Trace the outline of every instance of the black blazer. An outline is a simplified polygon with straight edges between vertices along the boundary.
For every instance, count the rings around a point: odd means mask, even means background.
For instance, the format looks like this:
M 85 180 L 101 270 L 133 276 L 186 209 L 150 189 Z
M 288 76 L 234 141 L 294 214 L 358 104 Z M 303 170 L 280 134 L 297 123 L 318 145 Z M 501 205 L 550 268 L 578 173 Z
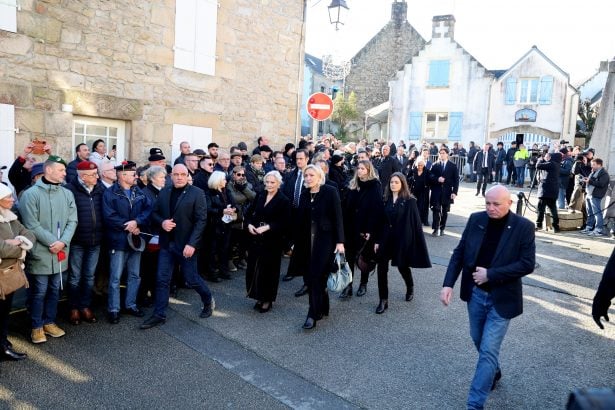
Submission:
M 450 197 L 453 193 L 457 196 L 459 184 L 459 173 L 456 164 L 449 160 L 447 161 L 445 169 L 443 169 L 443 163 L 439 161 L 433 164 L 429 172 L 429 183 L 431 187 L 431 197 L 430 201 L 431 205 L 442 205 L 449 206 L 452 202 Z M 438 178 L 441 176 L 445 178 L 445 182 L 443 183 L 438 182 Z
M 501 316 L 509 320 L 523 313 L 522 288 L 522 277 L 533 272 L 535 264 L 535 236 L 533 223 L 526 219 L 510 212 L 506 227 L 493 257 L 492 266 L 487 270 L 488 282 L 496 311 Z M 477 257 L 485 234 L 488 221 L 488 214 L 484 211 L 471 214 L 460 241 L 454 251 L 449 263 L 443 286 L 448 287 L 453 287 L 460 273 L 462 273 L 461 292 L 461 299 L 468 303 L 475 285 L 472 275 L 476 266 Z
M 163 221 L 172 218 L 177 226 L 170 232 L 166 232 L 164 229 L 160 228 L 160 247 L 167 249 L 171 242 L 175 243 L 179 249 L 183 249 L 186 244 L 198 249 L 200 245 L 203 231 L 205 229 L 207 217 L 207 206 L 204 192 L 199 188 L 192 185 L 186 185 L 183 190 L 178 199 L 175 208 L 171 211 L 170 206 L 171 194 L 173 187 L 166 187 L 161 190 L 155 205 L 151 217 L 154 224 L 161 227 Z
M 479 172 L 482 170 L 484 163 L 484 158 L 485 152 L 481 151 L 475 155 L 473 163 L 473 172 Z M 487 151 L 487 164 L 488 172 L 491 173 L 495 170 L 495 156 L 492 151 Z
M 292 206 L 293 206 L 294 194 L 295 186 L 297 179 L 299 169 L 295 167 L 295 169 L 288 173 L 284 175 L 282 190 L 283 194 L 290 200 Z M 300 188 L 301 192 L 303 189 L 303 185 Z

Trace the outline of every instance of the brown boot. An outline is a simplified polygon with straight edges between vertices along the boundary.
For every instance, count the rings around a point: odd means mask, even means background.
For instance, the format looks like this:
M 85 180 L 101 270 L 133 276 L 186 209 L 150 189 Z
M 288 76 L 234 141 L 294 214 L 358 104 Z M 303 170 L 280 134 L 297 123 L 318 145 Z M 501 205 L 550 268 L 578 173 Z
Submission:
M 43 330 L 43 328 L 33 328 L 31 334 L 31 339 L 33 343 L 38 344 L 47 342 L 47 339 Z
M 79 310 L 75 309 L 72 309 L 70 312 L 69 322 L 73 325 L 78 325 L 81 323 L 81 319 L 80 315 Z
M 97 320 L 91 309 L 87 308 L 85 308 L 80 312 L 81 316 L 82 320 L 83 320 L 89 323 L 95 323 L 98 321 Z

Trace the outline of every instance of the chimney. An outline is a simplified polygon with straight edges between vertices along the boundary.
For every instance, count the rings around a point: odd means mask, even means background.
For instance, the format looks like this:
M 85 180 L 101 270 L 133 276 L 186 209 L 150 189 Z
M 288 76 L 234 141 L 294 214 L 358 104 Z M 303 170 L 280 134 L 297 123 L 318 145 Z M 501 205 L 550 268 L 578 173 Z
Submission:
M 407 4 L 405 0 L 395 0 L 392 4 L 391 19 L 398 27 L 407 21 Z
M 432 22 L 432 39 L 449 38 L 452 42 L 454 39 L 454 31 L 455 19 L 453 15 L 442 15 L 438 16 L 434 16 Z

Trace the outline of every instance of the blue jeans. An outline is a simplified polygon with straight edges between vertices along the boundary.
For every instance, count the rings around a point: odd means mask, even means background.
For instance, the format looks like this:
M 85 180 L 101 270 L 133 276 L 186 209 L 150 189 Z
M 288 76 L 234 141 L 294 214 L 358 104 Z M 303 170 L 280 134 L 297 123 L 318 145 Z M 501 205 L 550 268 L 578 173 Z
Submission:
M 523 186 L 525 178 L 525 166 L 521 167 L 516 167 L 517 180 L 517 184 L 521 186 Z
M 566 190 L 565 186 L 563 189 L 560 185 L 558 195 L 558 208 L 561 209 L 565 209 L 566 207 L 566 198 L 565 200 L 566 194 Z
M 168 249 L 161 248 L 159 253 L 156 283 L 154 316 L 161 318 L 166 318 L 166 310 L 168 306 L 170 284 L 173 273 L 174 267 L 178 263 L 185 280 L 189 287 L 193 289 L 199 294 L 204 305 L 209 305 L 212 300 L 212 295 L 207 285 L 198 273 L 197 264 L 197 252 L 190 258 L 183 257 L 183 248 L 179 250 L 176 244 L 171 243 Z
M 475 286 L 468 304 L 468 309 L 471 337 L 479 353 L 479 357 L 474 376 L 468 396 L 468 409 L 482 409 L 489 393 L 496 373 L 499 368 L 499 355 L 500 347 L 508 328 L 510 320 L 501 317 L 496 311 L 490 294 Z
M 89 308 L 91 303 L 95 272 L 99 257 L 100 250 L 100 246 L 84 246 L 76 244 L 72 244 L 70 250 L 70 269 L 68 277 L 69 287 L 69 303 L 71 309 L 80 309 Z
M 32 329 L 40 328 L 47 324 L 55 323 L 57 313 L 57 309 L 60 293 L 60 273 L 49 275 L 38 275 L 34 274 L 30 275 L 30 283 L 31 287 L 30 300 L 30 309 Z
M 131 250 L 127 251 L 115 250 L 109 250 L 110 264 L 110 273 L 108 293 L 108 312 L 112 312 L 116 313 L 120 311 L 120 280 L 125 267 L 127 272 L 127 289 L 125 303 L 127 309 L 137 309 L 136 300 L 140 283 L 140 262 L 141 252 Z
M 602 232 L 604 227 L 603 215 L 602 214 L 601 204 L 602 198 L 596 198 L 587 196 L 586 200 L 586 208 L 588 216 L 586 226 L 598 232 Z

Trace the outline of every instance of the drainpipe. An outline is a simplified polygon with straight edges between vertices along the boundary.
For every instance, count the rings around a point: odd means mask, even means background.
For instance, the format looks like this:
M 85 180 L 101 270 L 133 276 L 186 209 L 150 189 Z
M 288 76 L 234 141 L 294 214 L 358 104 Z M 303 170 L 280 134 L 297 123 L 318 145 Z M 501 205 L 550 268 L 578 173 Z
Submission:
M 301 102 L 303 87 L 303 75 L 305 39 L 306 18 L 307 10 L 307 0 L 304 0 L 302 15 L 302 26 L 300 42 L 299 55 L 299 60 L 298 81 L 299 89 L 297 94 L 296 105 L 296 114 L 295 137 L 294 142 L 297 147 L 298 143 L 301 132 Z

